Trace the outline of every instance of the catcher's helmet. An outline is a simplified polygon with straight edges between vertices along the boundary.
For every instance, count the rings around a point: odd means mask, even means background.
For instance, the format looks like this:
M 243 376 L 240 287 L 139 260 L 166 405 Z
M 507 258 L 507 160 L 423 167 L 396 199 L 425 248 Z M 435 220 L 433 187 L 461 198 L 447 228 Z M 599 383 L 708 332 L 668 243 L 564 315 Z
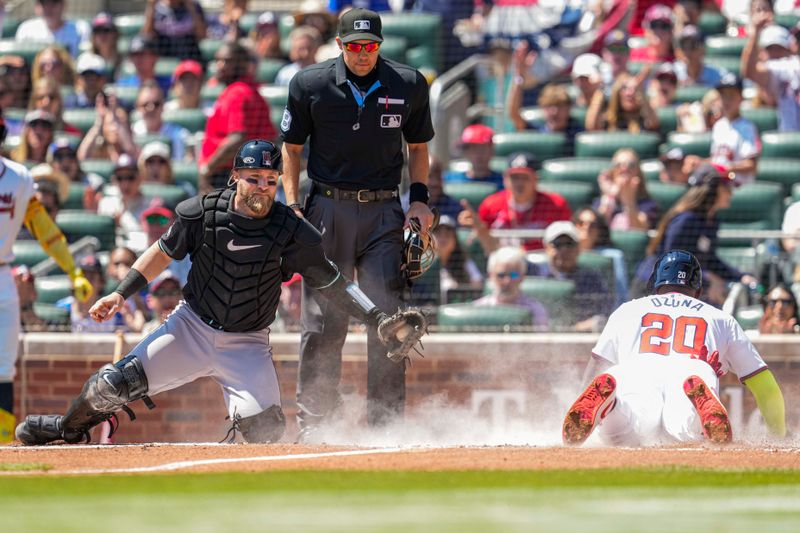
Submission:
M 435 245 L 435 241 L 431 233 L 438 223 L 439 216 L 437 211 L 434 207 L 433 211 L 434 217 L 434 221 L 429 231 L 422 230 L 418 219 L 412 218 L 409 223 L 409 227 L 405 232 L 405 237 L 402 261 L 402 269 L 407 280 L 410 281 L 418 278 L 430 269 L 436 257 Z
M 648 283 L 649 292 L 654 293 L 659 287 L 667 285 L 684 286 L 699 291 L 702 287 L 702 269 L 696 257 L 687 251 L 679 250 L 671 250 L 661 255 L 657 260 Z
M 233 169 L 251 168 L 252 169 L 267 169 L 282 170 L 282 155 L 280 150 L 272 143 L 268 141 L 258 139 L 249 141 L 241 146 L 236 155 L 234 160 Z

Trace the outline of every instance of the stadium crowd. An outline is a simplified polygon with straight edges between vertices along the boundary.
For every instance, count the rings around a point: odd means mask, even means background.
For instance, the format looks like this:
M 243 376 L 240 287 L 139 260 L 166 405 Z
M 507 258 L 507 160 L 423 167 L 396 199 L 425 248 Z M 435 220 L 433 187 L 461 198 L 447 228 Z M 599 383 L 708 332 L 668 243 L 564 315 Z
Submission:
M 648 275 L 659 252 L 673 248 L 687 249 L 700 259 L 706 276 L 705 300 L 722 307 L 732 283 L 744 283 L 759 311 L 749 325 L 765 333 L 798 332 L 799 249 L 791 235 L 800 232 L 800 59 L 798 52 L 800 9 L 785 1 L 684 0 L 587 2 L 579 21 L 565 11 L 547 28 L 538 2 L 408 1 L 401 16 L 435 15 L 438 31 L 427 36 L 433 55 L 416 63 L 430 82 L 464 57 L 481 53 L 492 59 L 491 68 L 477 69 L 469 81 L 477 102 L 504 113 L 476 117 L 464 126 L 447 159 L 432 156 L 429 180 L 430 202 L 442 215 L 435 231 L 439 260 L 411 289 L 411 303 L 430 306 L 441 327 L 490 327 L 498 324 L 458 310 L 491 307 L 502 309 L 501 324 L 529 331 L 601 331 L 608 315 L 627 298 L 644 294 Z M 247 0 L 226 0 L 220 13 L 209 13 L 195 0 L 147 0 L 143 18 L 101 12 L 89 20 L 66 17 L 68 5 L 81 0 L 35 0 L 36 17 L 17 24 L 4 18 L 0 64 L 0 104 L 8 134 L 2 154 L 31 168 L 40 201 L 72 242 L 89 234 L 101 241 L 98 250 L 76 254 L 98 298 L 123 278 L 135 260 L 173 222 L 178 201 L 226 184 L 234 151 L 249 138 L 277 139 L 289 82 L 299 70 L 336 55 L 336 20 L 348 2 L 303 1 L 293 13 L 250 11 Z M 95 324 L 85 315 L 94 300 L 77 302 L 59 276 L 35 275 L 32 269 L 45 256 L 25 233 L 15 245 L 15 273 L 26 331 L 68 326 L 72 331 L 151 330 L 177 305 L 189 266 L 188 259 L 176 262 L 109 323 Z M 300 283 L 295 278 L 285 283 L 277 329 L 298 328 Z M 595 39 L 582 47 L 584 52 L 559 63 L 553 52 L 581 33 L 580 20 L 592 20 Z M 784 239 L 720 238 L 720 229 L 783 230 Z M 403 37 L 384 41 L 381 54 L 412 58 Z M 399 3 L 374 1 L 367 7 L 385 11 Z

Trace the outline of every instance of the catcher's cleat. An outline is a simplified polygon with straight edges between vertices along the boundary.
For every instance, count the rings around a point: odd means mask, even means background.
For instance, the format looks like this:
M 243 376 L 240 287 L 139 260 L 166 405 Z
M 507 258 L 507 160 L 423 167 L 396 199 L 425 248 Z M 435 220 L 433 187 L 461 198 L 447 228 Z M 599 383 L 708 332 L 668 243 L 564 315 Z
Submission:
M 600 421 L 612 410 L 616 403 L 615 395 L 616 387 L 615 378 L 608 373 L 597 375 L 569 409 L 564 421 L 562 431 L 563 443 L 570 445 L 580 445 L 587 439 Z
M 88 439 L 88 433 L 83 433 L 72 435 L 65 437 L 62 425 L 63 416 L 58 415 L 28 415 L 24 421 L 17 426 L 15 433 L 17 439 L 24 445 L 42 445 L 57 441 L 64 441 L 72 444 L 81 442 Z
M 694 406 L 699 416 L 704 436 L 711 441 L 717 443 L 727 443 L 732 441 L 732 431 L 727 411 L 714 392 L 700 377 L 693 375 L 685 380 L 683 386 L 685 393 Z

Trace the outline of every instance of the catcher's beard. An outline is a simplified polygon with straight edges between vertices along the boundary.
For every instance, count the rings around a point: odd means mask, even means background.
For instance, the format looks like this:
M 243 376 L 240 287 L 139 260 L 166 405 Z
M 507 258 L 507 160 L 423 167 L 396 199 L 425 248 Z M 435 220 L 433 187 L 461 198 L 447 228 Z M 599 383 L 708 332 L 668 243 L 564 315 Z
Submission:
M 257 216 L 265 216 L 270 210 L 274 202 L 273 196 L 263 195 L 258 195 L 246 192 L 241 195 L 242 200 L 249 209 Z

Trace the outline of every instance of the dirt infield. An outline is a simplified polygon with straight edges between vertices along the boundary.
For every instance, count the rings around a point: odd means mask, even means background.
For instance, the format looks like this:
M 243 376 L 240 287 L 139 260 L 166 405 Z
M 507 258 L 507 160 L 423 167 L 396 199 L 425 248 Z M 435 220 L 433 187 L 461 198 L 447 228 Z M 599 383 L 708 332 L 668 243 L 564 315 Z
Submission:
M 18 446 L 0 447 L 0 475 L 60 475 L 173 472 L 256 472 L 293 469 L 318 470 L 401 470 L 428 471 L 451 470 L 525 470 L 681 466 L 715 469 L 800 469 L 800 448 L 698 447 L 625 449 L 592 448 L 530 447 L 360 448 L 336 446 L 312 446 L 288 444 L 265 445 L 163 444 L 141 445 L 69 446 L 24 447 Z M 24 471 L 14 471 L 14 465 L 24 465 Z

